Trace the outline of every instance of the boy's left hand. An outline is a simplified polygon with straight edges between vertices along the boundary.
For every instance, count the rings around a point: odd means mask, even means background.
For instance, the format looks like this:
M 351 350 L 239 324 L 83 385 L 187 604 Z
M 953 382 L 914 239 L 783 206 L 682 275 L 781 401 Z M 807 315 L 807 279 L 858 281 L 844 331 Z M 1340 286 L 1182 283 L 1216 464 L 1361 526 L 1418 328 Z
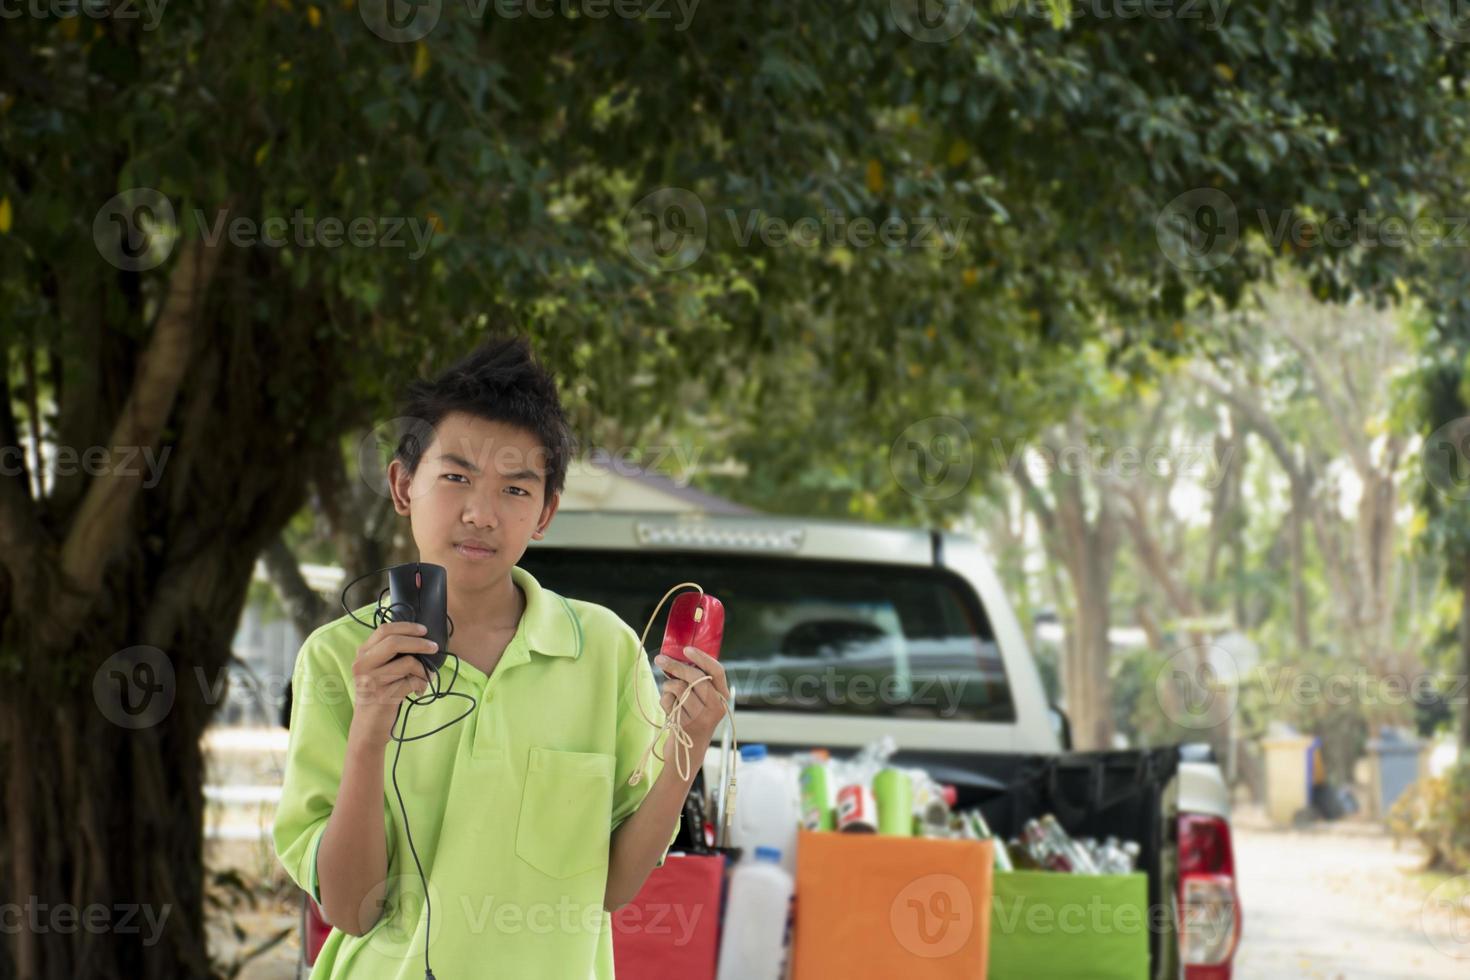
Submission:
M 670 713 L 675 702 L 694 684 L 693 691 L 684 702 L 682 709 L 681 726 L 694 742 L 696 750 L 706 749 L 718 724 L 724 715 L 724 707 L 717 693 L 728 701 L 730 696 L 724 669 L 719 661 L 695 647 L 684 647 L 684 654 L 692 663 L 686 664 L 659 654 L 654 662 L 666 675 L 661 690 L 660 704 L 666 715 Z M 706 674 L 710 680 L 697 683 Z

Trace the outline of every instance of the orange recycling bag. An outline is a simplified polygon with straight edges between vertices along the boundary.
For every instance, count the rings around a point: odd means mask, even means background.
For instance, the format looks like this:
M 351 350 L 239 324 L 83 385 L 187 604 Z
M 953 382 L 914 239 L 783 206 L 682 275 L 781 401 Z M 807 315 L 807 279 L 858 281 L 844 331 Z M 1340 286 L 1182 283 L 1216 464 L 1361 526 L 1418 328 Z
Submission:
M 834 977 L 880 977 L 907 980 L 973 980 L 986 975 L 992 893 L 993 843 L 985 841 L 914 838 L 801 830 L 798 840 L 794 940 L 794 980 L 829 980 Z

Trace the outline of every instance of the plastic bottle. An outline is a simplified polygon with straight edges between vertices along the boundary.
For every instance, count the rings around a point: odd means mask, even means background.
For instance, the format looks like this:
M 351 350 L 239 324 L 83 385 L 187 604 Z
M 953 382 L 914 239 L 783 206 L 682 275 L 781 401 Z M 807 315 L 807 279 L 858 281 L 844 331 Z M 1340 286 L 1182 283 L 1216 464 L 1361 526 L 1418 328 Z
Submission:
M 908 774 L 898 769 L 886 768 L 879 771 L 873 779 L 873 793 L 877 804 L 879 821 L 878 830 L 880 834 L 895 836 L 913 836 L 914 826 L 914 807 L 912 795 L 912 784 Z M 947 828 L 948 809 L 943 814 L 945 822 L 938 825 L 935 836 L 941 836 Z
M 750 853 L 760 846 L 780 850 L 782 867 L 794 876 L 797 833 L 800 821 L 800 797 L 798 775 L 794 767 L 785 760 L 769 757 L 764 744 L 741 745 L 738 773 L 739 794 L 729 844 Z
M 836 829 L 834 798 L 829 771 L 830 755 L 825 749 L 815 749 L 808 755 L 797 758 L 802 767 L 799 775 L 802 825 L 810 830 L 831 831 Z
M 780 980 L 785 959 L 785 939 L 788 911 L 794 890 L 792 877 L 781 867 L 782 853 L 775 848 L 756 847 L 753 858 L 742 859 L 731 874 L 727 907 L 724 920 L 717 976 L 719 980 Z

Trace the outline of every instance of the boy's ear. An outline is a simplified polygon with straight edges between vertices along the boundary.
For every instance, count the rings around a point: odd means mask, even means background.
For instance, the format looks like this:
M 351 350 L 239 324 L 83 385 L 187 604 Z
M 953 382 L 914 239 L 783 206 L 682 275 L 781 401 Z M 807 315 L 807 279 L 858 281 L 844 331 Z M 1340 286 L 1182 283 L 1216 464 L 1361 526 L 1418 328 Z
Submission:
M 532 539 L 541 540 L 549 526 L 559 506 L 561 493 L 558 491 L 552 495 L 550 500 L 544 508 L 537 530 L 533 532 Z
M 395 511 L 401 516 L 409 516 L 410 512 L 409 503 L 410 499 L 411 477 L 405 464 L 400 460 L 396 458 L 390 461 L 387 472 L 387 480 Z

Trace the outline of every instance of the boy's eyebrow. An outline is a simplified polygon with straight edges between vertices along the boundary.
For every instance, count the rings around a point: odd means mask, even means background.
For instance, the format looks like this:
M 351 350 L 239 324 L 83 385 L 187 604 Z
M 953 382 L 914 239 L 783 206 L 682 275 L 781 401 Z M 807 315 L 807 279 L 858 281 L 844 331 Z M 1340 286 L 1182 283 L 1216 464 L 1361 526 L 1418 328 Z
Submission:
M 444 453 L 439 456 L 440 461 L 445 461 L 461 467 L 478 476 L 482 471 L 478 466 L 461 456 L 454 453 Z
M 439 459 L 461 467 L 476 475 L 482 472 L 480 468 L 460 455 L 453 453 L 440 454 Z M 528 469 L 524 469 L 502 475 L 504 478 L 512 480 L 535 480 L 541 477 L 541 473 Z

